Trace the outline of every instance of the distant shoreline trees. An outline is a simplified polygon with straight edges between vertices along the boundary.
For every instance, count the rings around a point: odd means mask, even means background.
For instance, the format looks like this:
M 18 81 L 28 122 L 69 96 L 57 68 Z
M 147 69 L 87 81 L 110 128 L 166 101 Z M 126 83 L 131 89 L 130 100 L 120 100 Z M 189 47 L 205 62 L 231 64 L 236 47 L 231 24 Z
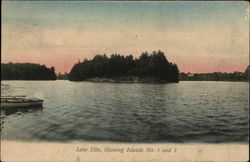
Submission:
M 250 66 L 248 66 L 245 71 L 246 72 L 242 72 L 224 73 L 220 72 L 206 73 L 199 73 L 201 74 L 195 73 L 179 73 L 179 79 L 182 81 L 249 81 L 250 73 Z
M 1 80 L 56 80 L 56 76 L 54 67 L 49 68 L 44 65 L 29 63 L 13 63 L 9 62 L 11 63 L 1 63 Z
M 66 72 L 63 74 L 62 74 L 59 72 L 56 77 L 57 80 L 68 80 L 68 75 L 70 75 Z
M 101 78 L 115 78 L 119 77 L 120 80 L 125 79 L 139 77 L 147 81 L 148 78 L 144 79 L 143 77 L 148 77 L 160 79 L 169 82 L 188 81 L 250 81 L 250 66 L 248 66 L 244 72 L 222 73 L 223 72 L 203 73 L 187 73 L 179 72 L 177 65 L 169 62 L 162 51 L 155 52 L 155 50 L 151 55 L 146 52 L 142 53 L 139 58 L 135 58 L 131 55 L 127 56 L 120 55 L 118 54 L 114 54 L 109 57 L 105 55 L 97 55 L 91 60 L 85 60 L 74 65 L 70 73 L 60 74 L 56 75 L 54 67 L 49 68 L 44 65 L 35 64 L 31 63 L 1 63 L 1 80 L 62 80 L 81 81 L 96 77 Z
M 131 55 L 125 56 L 118 54 L 113 54 L 109 57 L 104 54 L 102 55 L 97 55 L 91 60 L 84 60 L 83 62 L 79 62 L 74 65 L 69 74 L 69 80 L 74 81 L 83 81 L 89 78 L 101 77 L 112 78 L 126 76 L 149 77 L 158 78 L 165 81 L 172 82 L 178 82 L 179 80 L 178 76 L 179 72 L 177 65 L 168 61 L 163 52 L 159 50 L 158 52 L 154 51 L 150 54 L 147 52 L 143 52 L 139 58 L 135 58 Z

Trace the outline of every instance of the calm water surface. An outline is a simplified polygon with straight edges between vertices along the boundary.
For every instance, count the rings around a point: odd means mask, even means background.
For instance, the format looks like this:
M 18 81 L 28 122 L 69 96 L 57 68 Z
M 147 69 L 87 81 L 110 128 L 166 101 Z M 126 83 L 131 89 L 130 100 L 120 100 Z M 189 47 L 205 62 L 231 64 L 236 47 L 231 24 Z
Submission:
M 13 140 L 38 140 L 59 141 L 90 140 L 133 142 L 248 142 L 249 86 L 248 82 L 184 82 L 168 84 L 106 83 L 77 82 L 63 81 L 4 81 L 1 83 L 10 85 L 1 93 L 7 95 L 27 95 L 44 99 L 44 104 L 42 109 L 34 109 L 11 111 L 2 111 L 1 139 Z

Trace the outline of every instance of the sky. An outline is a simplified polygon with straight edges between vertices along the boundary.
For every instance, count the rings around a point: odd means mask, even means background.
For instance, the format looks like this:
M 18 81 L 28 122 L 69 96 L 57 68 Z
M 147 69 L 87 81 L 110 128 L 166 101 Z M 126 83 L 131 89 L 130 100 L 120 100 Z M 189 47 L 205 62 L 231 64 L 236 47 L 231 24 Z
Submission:
M 156 2 L 142 1 L 132 2 L 106 1 L 71 1 L 2 1 L 2 38 L 1 61 L 5 63 L 10 62 L 26 62 L 44 64 L 49 67 L 54 66 L 57 73 L 69 72 L 74 64 L 85 59 L 91 59 L 97 54 L 105 54 L 109 55 L 116 53 L 127 55 L 131 54 L 135 57 L 139 57 L 142 52 L 146 51 L 151 52 L 155 50 L 160 50 L 164 52 L 168 60 L 177 64 L 181 72 L 201 73 L 216 72 L 225 72 L 244 71 L 249 64 L 249 7 L 247 2 L 241 1 L 219 1 L 215 2 L 209 1 L 197 2 L 171 1 L 160 1 Z

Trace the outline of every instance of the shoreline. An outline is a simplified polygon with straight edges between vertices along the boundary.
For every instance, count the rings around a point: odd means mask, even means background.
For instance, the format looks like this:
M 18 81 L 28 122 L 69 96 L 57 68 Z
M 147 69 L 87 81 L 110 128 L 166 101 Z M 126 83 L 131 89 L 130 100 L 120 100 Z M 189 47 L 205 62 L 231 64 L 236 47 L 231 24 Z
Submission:
M 85 80 L 82 81 L 92 82 L 109 83 L 176 83 L 178 82 L 173 82 L 167 81 L 157 77 L 144 77 L 128 76 L 124 76 L 120 77 L 111 78 L 103 77 L 99 77 L 89 78 Z
M 238 81 L 222 80 L 216 80 L 218 81 L 214 80 L 179 80 L 179 82 L 170 82 L 166 81 L 158 82 L 150 82 L 134 81 L 129 81 L 125 80 L 117 81 L 94 81 L 90 79 L 91 80 L 86 79 L 88 80 L 77 81 L 73 81 L 66 79 L 57 79 L 55 80 L 1 80 L 1 82 L 6 81 L 46 81 L 44 82 L 49 81 L 62 81 L 79 82 L 88 82 L 105 83 L 176 83 L 189 81 L 190 83 L 190 81 L 197 82 L 201 81 L 204 82 L 250 82 L 250 81 L 246 80 L 248 81 Z

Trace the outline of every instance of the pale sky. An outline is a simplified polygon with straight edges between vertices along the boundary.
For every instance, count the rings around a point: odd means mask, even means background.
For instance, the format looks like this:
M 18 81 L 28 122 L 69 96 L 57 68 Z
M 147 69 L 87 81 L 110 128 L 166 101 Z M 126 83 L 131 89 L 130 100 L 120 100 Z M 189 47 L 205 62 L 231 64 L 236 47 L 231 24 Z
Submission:
M 91 59 L 97 54 L 108 54 L 117 53 L 126 55 L 133 54 L 136 58 L 144 51 L 151 52 L 155 50 L 159 50 L 164 51 L 168 60 L 177 64 L 181 72 L 196 72 L 200 73 L 220 71 L 223 72 L 244 71 L 249 63 L 249 7 L 247 2 L 226 1 L 216 2 L 186 2 L 182 1 L 164 2 L 114 2 L 106 2 L 98 1 L 94 2 L 82 1 L 76 1 L 72 2 L 66 1 L 2 1 L 2 62 L 27 62 L 44 64 L 49 67 L 54 66 L 57 72 L 69 72 L 72 67 L 77 61 L 86 58 Z

